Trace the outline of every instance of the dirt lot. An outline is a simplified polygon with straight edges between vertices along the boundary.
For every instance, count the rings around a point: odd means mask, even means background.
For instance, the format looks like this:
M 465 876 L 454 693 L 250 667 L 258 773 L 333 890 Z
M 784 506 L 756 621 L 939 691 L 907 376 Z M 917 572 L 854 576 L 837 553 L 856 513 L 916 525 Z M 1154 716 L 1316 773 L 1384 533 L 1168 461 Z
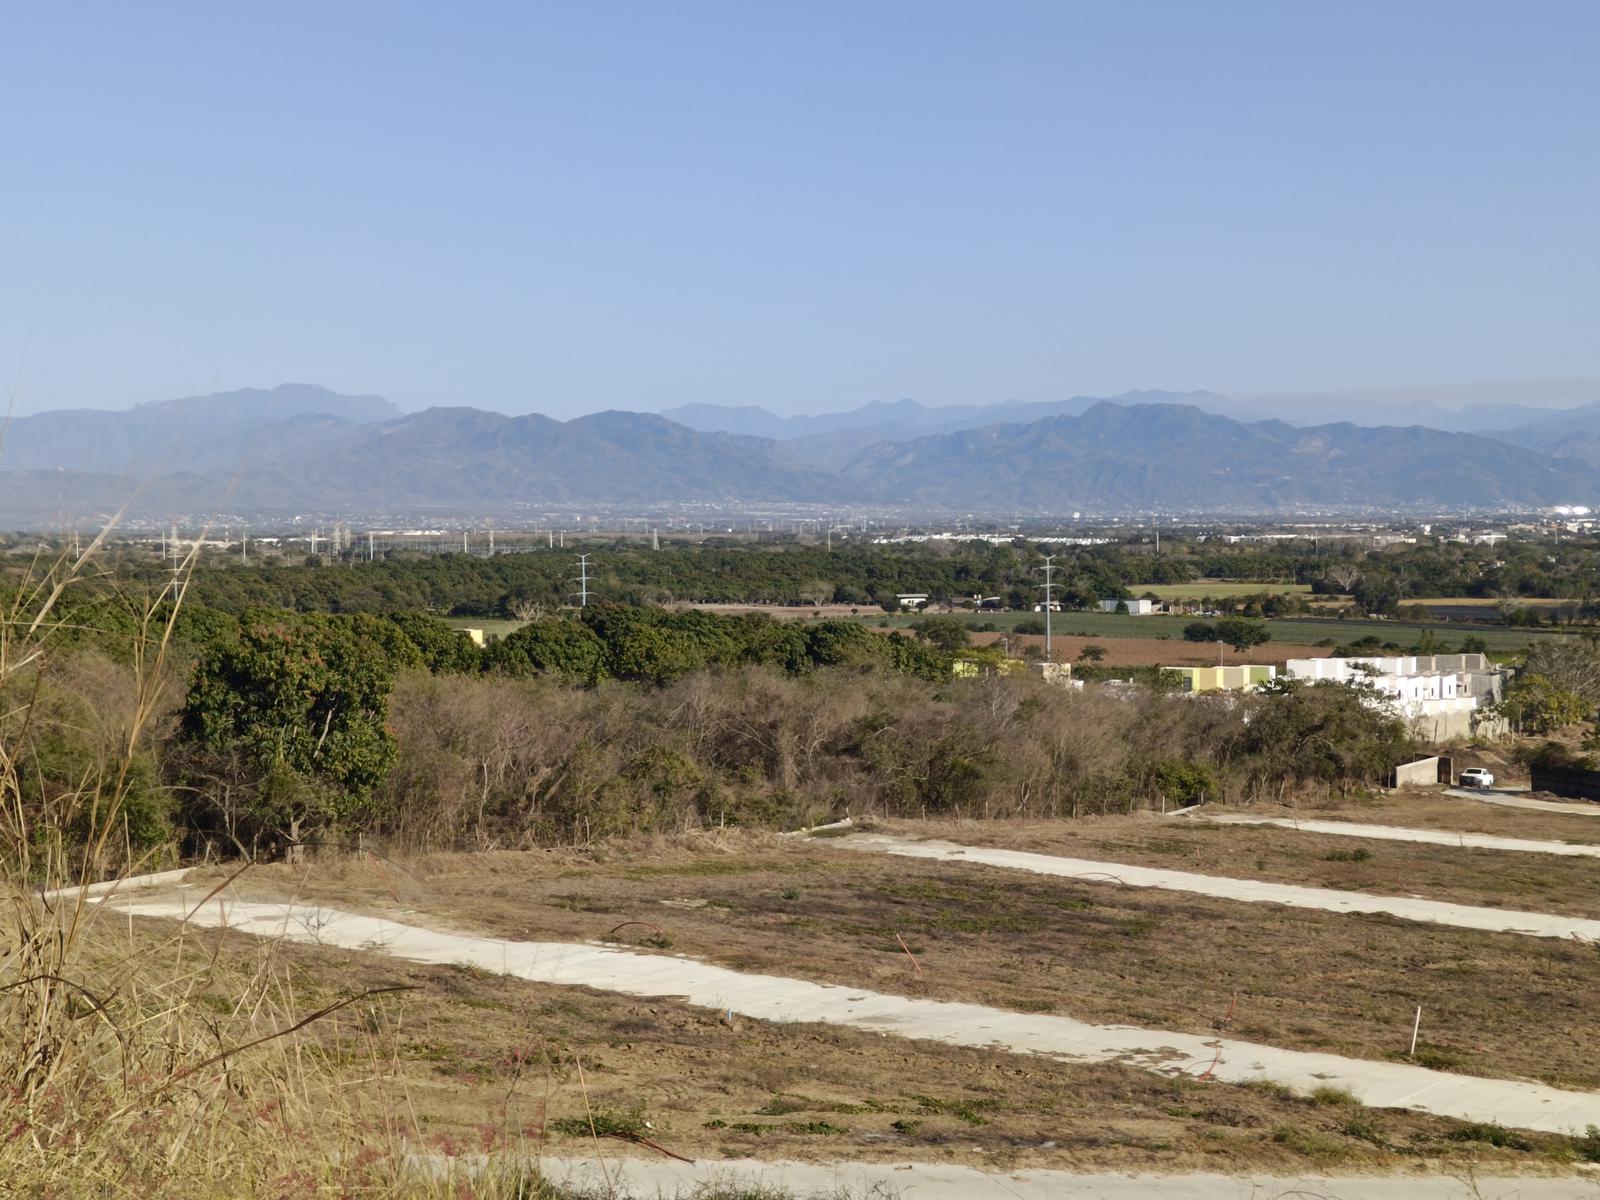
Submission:
M 1344 836 L 1266 827 L 1211 824 L 1180 818 L 1138 814 L 1128 817 L 1051 821 L 880 822 L 884 830 L 913 837 L 932 836 L 965 843 L 1223 876 L 1574 916 L 1600 917 L 1600 863 L 1587 859 L 1391 841 L 1364 842 Z
M 1326 914 L 983 868 L 873 856 L 834 847 L 825 839 L 788 840 L 732 833 L 570 851 L 437 855 L 402 864 L 345 860 L 294 871 L 282 866 L 253 869 L 235 885 L 243 898 L 317 901 L 447 928 L 524 940 L 599 940 L 624 921 L 654 922 L 618 931 L 621 938 L 748 970 L 1123 1024 L 1211 1034 L 1238 999 L 1227 1035 L 1272 1045 L 1391 1060 L 1404 1055 L 1416 1004 L 1426 1010 L 1418 1063 L 1489 1076 L 1535 1078 L 1561 1086 L 1599 1087 L 1600 953 L 1588 945 L 1418 925 L 1384 917 Z M 1131 824 L 1095 835 L 1135 841 L 1146 832 Z M 925 974 L 919 979 L 895 935 L 904 937 Z M 1509 879 L 1526 869 L 1519 856 L 1503 855 Z M 1303 835 L 1278 830 L 1284 844 Z
M 1232 809 L 1218 807 L 1215 811 L 1234 811 L 1255 816 L 1333 820 L 1589 844 L 1600 844 L 1600 818 L 1509 808 L 1446 795 L 1439 791 L 1409 790 L 1387 794 L 1311 801 L 1287 808 L 1260 806 Z
M 416 988 L 314 1024 L 303 1034 L 327 1069 L 354 1081 L 368 1109 L 387 1110 L 390 1132 L 440 1153 L 466 1154 L 505 1149 L 571 1154 L 588 1150 L 587 1119 L 650 1122 L 645 1134 L 673 1152 L 694 1157 L 918 1159 L 1085 1169 L 1302 1171 L 1339 1163 L 1343 1169 L 1557 1170 L 1574 1157 L 1568 1139 L 1519 1134 L 1401 1112 L 1364 1110 L 1334 1092 L 1315 1100 L 1287 1097 L 1280 1088 L 1162 1078 L 1114 1066 L 1067 1066 L 1047 1060 L 886 1038 L 819 1026 L 725 1025 L 716 1015 L 665 1001 L 647 1002 L 579 989 L 531 984 L 462 968 L 414 966 L 370 955 L 283 944 L 274 953 L 302 1005 L 321 1004 L 369 987 L 400 983 Z M 605 1139 L 600 1154 L 645 1153 L 619 1140 Z M 228 938 L 206 933 L 200 942 L 226 953 Z
M 865 615 L 886 615 L 879 605 L 869 604 L 775 605 L 701 603 L 675 602 L 663 606 L 674 611 L 695 610 L 730 615 L 760 614 L 783 620 L 839 619 Z
M 1074 662 L 1085 646 L 1098 645 L 1106 652 L 1099 666 L 1218 666 L 1218 652 L 1216 643 L 1192 643 L 1176 638 L 1088 637 L 1054 634 L 1052 638 L 1052 655 L 1056 661 Z M 1331 655 L 1330 648 L 1272 642 L 1242 653 L 1225 648 L 1224 664 L 1282 664 L 1291 658 L 1319 658 Z M 1041 635 L 1004 634 L 996 632 L 976 632 L 971 635 L 974 645 L 990 645 L 1004 637 L 1008 639 L 1014 653 L 1020 653 L 1022 646 L 1034 646 L 1042 655 L 1044 639 Z

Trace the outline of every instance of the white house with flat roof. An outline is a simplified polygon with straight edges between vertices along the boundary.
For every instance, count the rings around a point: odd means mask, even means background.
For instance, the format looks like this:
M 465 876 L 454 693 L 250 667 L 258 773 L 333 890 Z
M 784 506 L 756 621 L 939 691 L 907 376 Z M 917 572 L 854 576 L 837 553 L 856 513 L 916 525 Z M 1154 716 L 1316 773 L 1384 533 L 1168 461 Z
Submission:
M 1111 599 L 1098 601 L 1098 606 L 1101 612 L 1114 613 L 1118 611 L 1119 606 L 1125 606 L 1127 614 L 1137 616 L 1151 615 L 1156 612 L 1157 602 L 1147 599 L 1133 599 L 1123 600 Z
M 1377 656 L 1353 658 L 1289 659 L 1283 673 L 1291 678 L 1312 682 L 1324 680 L 1342 683 L 1363 682 L 1369 683 L 1399 715 L 1410 722 L 1420 735 L 1435 741 L 1474 735 L 1481 720 L 1477 710 L 1494 702 L 1500 695 L 1504 674 L 1490 667 L 1484 654 L 1423 656 Z

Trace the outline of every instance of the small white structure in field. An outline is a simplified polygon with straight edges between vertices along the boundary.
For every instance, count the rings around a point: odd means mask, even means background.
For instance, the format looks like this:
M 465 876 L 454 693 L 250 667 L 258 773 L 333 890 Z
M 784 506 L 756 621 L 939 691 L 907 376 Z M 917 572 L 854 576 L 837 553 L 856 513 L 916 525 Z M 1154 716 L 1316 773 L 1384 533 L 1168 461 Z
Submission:
M 1113 599 L 1099 601 L 1098 606 L 1101 612 L 1116 613 L 1121 605 L 1129 615 L 1140 616 L 1151 615 L 1156 612 L 1156 602 L 1148 599 L 1136 599 L 1120 600 Z

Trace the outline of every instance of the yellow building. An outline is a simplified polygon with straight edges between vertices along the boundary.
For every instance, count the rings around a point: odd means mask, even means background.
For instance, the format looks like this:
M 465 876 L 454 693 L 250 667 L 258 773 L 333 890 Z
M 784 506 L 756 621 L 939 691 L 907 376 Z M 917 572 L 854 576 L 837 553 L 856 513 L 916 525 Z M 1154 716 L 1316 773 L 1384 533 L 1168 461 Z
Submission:
M 1166 667 L 1161 670 L 1169 671 L 1183 679 L 1183 690 L 1188 692 L 1233 691 L 1257 688 L 1275 678 L 1277 668 L 1272 665 L 1233 665 L 1212 667 Z

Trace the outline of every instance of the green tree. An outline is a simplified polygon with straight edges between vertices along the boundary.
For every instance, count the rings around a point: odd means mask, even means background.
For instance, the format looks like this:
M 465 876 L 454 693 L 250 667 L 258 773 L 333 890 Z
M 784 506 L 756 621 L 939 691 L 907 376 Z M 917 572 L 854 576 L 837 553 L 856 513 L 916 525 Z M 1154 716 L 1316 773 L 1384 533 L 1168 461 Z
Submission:
M 1078 655 L 1079 661 L 1093 663 L 1098 663 L 1106 657 L 1106 649 L 1098 644 L 1090 643 L 1083 646 Z
M 1270 633 L 1263 623 L 1239 618 L 1224 618 L 1215 624 L 1215 638 L 1224 642 L 1240 653 L 1270 640 Z
M 1157 763 L 1153 772 L 1153 780 L 1156 788 L 1162 796 L 1182 807 L 1187 807 L 1201 802 L 1208 797 L 1215 798 L 1221 794 L 1216 777 L 1209 767 L 1188 759 L 1169 759 Z
M 502 638 L 482 653 L 484 669 L 510 675 L 551 675 L 572 683 L 593 683 L 605 674 L 606 648 L 597 635 L 584 623 L 567 618 L 547 617 L 531 622 Z
M 1556 689 L 1574 694 L 1591 706 L 1600 705 L 1600 644 L 1589 638 L 1554 637 L 1542 639 L 1528 650 L 1519 680 L 1541 677 Z
M 1342 790 L 1353 784 L 1379 784 L 1396 762 L 1406 761 L 1415 747 L 1404 723 L 1370 683 L 1308 682 L 1281 677 L 1262 686 L 1254 699 L 1242 742 L 1256 786 L 1275 786 L 1280 793 L 1297 781 L 1319 781 Z
M 953 651 L 966 647 L 971 643 L 970 628 L 966 622 L 954 616 L 934 616 L 920 619 L 911 625 L 912 631 L 942 650 Z
M 432 673 L 475 673 L 482 667 L 482 652 L 466 633 L 452 628 L 436 617 L 420 612 L 393 613 L 387 618 L 411 644 L 420 656 L 422 664 Z
M 1210 642 L 1218 640 L 1217 627 L 1211 623 L 1202 621 L 1197 621 L 1186 624 L 1183 630 L 1183 637 L 1186 641 L 1199 643 Z
M 1581 723 L 1592 716 L 1595 707 L 1574 690 L 1562 687 L 1544 675 L 1523 673 L 1512 683 L 1506 695 L 1492 710 L 1507 720 L 1518 733 L 1541 735 Z
M 232 757 L 242 766 L 250 794 L 244 823 L 251 832 L 272 834 L 286 841 L 293 855 L 308 827 L 335 824 L 360 811 L 392 762 L 397 746 L 386 725 L 387 700 L 394 673 L 394 648 L 376 635 L 375 622 L 310 614 L 253 611 L 242 618 L 237 636 L 209 647 L 197 665 L 181 721 L 185 737 L 207 750 Z

